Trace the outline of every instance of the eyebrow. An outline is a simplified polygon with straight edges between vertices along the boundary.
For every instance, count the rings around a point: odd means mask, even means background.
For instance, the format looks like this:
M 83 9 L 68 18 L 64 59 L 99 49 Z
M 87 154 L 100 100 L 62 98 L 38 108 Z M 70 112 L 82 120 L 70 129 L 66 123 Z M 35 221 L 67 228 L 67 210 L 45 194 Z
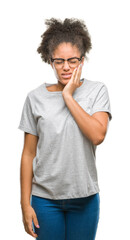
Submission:
M 81 58 L 79 57 L 72 57 L 67 59 L 61 58 L 51 58 L 54 59 L 61 59 L 66 60 L 76 58 Z

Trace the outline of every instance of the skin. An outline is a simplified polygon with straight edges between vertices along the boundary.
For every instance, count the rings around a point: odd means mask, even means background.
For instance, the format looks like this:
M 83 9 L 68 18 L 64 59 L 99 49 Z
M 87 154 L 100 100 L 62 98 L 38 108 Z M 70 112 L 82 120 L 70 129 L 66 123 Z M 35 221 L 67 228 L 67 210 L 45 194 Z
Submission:
M 21 194 L 21 206 L 23 222 L 25 230 L 27 233 L 35 238 L 37 237 L 37 234 L 35 234 L 32 228 L 32 219 L 36 227 L 39 225 L 37 217 L 35 212 L 30 203 L 31 190 L 33 174 L 33 158 L 34 158 L 36 154 L 36 150 L 38 139 L 38 137 L 28 133 L 25 133 L 24 136 L 24 143 L 22 155 L 21 160 L 20 174 Z
M 108 113 L 106 112 L 97 112 L 95 113 L 91 116 L 81 108 L 81 106 L 77 103 L 73 97 L 73 92 L 74 94 L 75 89 L 81 85 L 80 80 L 84 58 L 83 58 L 81 64 L 82 62 L 82 66 L 79 65 L 77 69 L 71 69 L 68 64 L 66 60 L 62 69 L 57 69 L 57 73 L 58 77 L 59 78 L 58 83 L 55 87 L 55 89 L 58 88 L 62 91 L 62 95 L 65 102 L 68 108 L 75 120 L 78 126 L 82 132 L 94 145 L 98 145 L 102 143 L 105 137 L 107 131 L 108 123 Z M 73 57 L 80 57 L 80 52 L 78 48 L 70 43 L 61 43 L 55 50 L 52 57 L 55 58 L 63 58 L 65 59 Z M 72 73 L 71 77 L 67 79 L 63 79 L 62 73 L 69 73 L 71 72 Z M 52 68 L 54 67 L 52 63 L 51 64 Z
M 98 145 L 102 143 L 105 137 L 107 131 L 108 121 L 108 112 L 96 112 L 91 116 L 81 108 L 81 106 L 77 103 L 73 97 L 73 94 L 76 89 L 81 86 L 80 78 L 81 76 L 82 68 L 84 61 L 84 57 L 82 60 L 82 66 L 79 65 L 77 69 L 71 69 L 66 60 L 62 69 L 57 70 L 58 79 L 58 83 L 48 88 L 49 91 L 62 91 L 62 95 L 65 102 L 68 108 L 75 120 L 78 126 L 82 132 L 94 145 Z M 26 232 L 32 236 L 36 238 L 38 235 L 33 232 L 32 225 L 32 219 L 35 225 L 35 226 L 39 225 L 37 217 L 35 212 L 33 208 L 31 207 L 30 202 L 31 188 L 32 184 L 33 170 L 32 165 L 33 167 L 33 159 L 36 154 L 36 150 L 38 139 L 38 137 L 28 133 L 25 133 L 24 137 L 24 144 L 21 161 L 20 175 L 21 191 L 21 204 L 23 219 L 24 227 Z M 62 58 L 67 59 L 73 57 L 80 57 L 80 53 L 77 47 L 70 44 L 72 43 L 62 43 L 54 50 L 52 58 Z M 72 73 L 71 77 L 67 79 L 63 79 L 62 73 L 71 73 Z M 52 69 L 54 64 L 51 63 Z
M 81 54 L 79 50 L 76 46 L 71 44 L 72 43 L 62 43 L 58 45 L 58 46 L 53 53 L 52 58 L 62 58 L 67 59 L 72 57 L 76 57 L 80 58 Z M 57 74 L 59 78 L 58 84 L 54 85 L 55 86 L 48 87 L 48 90 L 55 91 L 55 90 L 60 91 L 62 91 L 67 84 L 69 84 L 70 79 L 71 77 L 67 78 L 69 79 L 64 79 L 62 75 L 64 73 L 72 73 L 76 70 L 74 68 L 70 68 L 68 63 L 65 60 L 63 68 L 59 69 L 56 69 L 57 73 Z M 83 66 L 84 62 L 84 57 L 82 57 L 82 60 L 78 63 L 80 64 L 81 62 Z M 73 88 L 73 92 L 75 90 L 74 85 L 73 87 L 71 83 L 71 88 Z M 52 62 L 50 62 L 52 67 L 53 69 L 54 67 L 52 63 Z M 81 81 L 77 87 L 78 87 L 82 84 Z

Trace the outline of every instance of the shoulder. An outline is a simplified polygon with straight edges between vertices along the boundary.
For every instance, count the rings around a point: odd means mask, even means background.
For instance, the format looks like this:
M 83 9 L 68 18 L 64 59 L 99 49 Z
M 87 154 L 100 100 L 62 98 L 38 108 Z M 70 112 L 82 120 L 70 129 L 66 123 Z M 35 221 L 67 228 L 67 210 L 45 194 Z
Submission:
M 95 97 L 101 92 L 107 92 L 107 90 L 108 92 L 107 87 L 104 82 L 98 81 L 94 81 L 86 79 L 85 80 L 86 83 L 85 88 L 85 92 L 87 90 L 88 93 Z
M 103 87 L 106 87 L 105 83 L 100 81 L 94 81 L 86 79 L 85 80 L 87 85 L 89 85 L 87 86 L 91 88 L 95 88 L 99 89 Z
M 38 96 L 39 98 L 42 92 L 43 83 L 41 84 L 35 88 L 31 90 L 27 93 L 27 97 L 31 100 L 29 101 L 37 100 L 38 98 Z

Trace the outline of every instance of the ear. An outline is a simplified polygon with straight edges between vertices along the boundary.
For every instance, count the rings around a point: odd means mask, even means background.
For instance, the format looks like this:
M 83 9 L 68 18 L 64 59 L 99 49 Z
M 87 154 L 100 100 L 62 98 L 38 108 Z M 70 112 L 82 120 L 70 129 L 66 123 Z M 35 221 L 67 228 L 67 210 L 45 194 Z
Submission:
M 84 57 L 83 55 L 81 63 L 84 64 Z
M 51 60 L 51 58 L 49 58 L 49 63 L 53 69 L 53 64 Z
M 53 69 L 53 65 L 51 61 L 50 64 Z

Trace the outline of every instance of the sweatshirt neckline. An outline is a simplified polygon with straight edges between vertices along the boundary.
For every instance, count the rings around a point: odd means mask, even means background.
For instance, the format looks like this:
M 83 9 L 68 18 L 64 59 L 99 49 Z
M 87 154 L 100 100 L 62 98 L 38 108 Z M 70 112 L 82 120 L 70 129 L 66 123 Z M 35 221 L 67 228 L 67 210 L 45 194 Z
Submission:
M 51 83 L 48 83 L 44 82 L 43 84 L 43 88 L 44 92 L 48 95 L 61 95 L 62 97 L 62 91 L 51 91 L 47 90 L 46 86 L 50 86 L 55 84 Z M 83 79 L 79 80 L 83 82 L 81 86 L 75 89 L 75 93 L 76 92 L 82 89 L 85 83 L 85 78 L 81 78 Z

